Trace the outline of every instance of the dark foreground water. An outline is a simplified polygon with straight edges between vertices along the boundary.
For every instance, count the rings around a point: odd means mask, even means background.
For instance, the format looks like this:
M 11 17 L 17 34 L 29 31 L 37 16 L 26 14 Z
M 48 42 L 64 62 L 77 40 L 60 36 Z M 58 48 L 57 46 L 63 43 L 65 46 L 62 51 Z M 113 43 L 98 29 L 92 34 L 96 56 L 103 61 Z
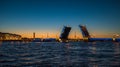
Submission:
M 120 67 L 120 43 L 106 42 L 79 42 L 61 43 L 56 42 L 52 43 L 44 43 L 46 42 L 41 43 L 29 42 L 28 43 L 22 42 L 3 42 L 5 43 L 0 43 L 0 67 L 11 67 L 15 66 L 22 67 Z

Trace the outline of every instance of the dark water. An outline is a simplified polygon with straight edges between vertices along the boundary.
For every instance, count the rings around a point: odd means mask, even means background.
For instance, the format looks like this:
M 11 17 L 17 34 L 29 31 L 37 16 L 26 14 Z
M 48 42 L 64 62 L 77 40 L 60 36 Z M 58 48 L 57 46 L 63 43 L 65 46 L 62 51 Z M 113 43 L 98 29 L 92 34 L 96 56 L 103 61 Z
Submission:
M 61 43 L 56 43 L 58 42 L 50 43 L 44 43 L 46 42 L 40 43 L 30 42 L 26 43 L 22 42 L 3 42 L 5 43 L 0 43 L 0 67 L 12 66 L 25 67 L 120 67 L 120 43 L 106 42 L 79 42 Z

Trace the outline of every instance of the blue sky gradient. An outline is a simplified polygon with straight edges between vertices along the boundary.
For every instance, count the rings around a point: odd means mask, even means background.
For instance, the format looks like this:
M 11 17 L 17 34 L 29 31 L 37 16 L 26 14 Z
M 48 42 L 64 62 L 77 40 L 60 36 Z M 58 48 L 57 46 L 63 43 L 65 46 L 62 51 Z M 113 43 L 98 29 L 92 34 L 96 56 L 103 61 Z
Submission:
M 2 32 L 6 32 L 22 34 L 29 33 L 32 35 L 32 32 L 41 33 L 41 34 L 49 32 L 50 33 L 56 33 L 60 32 L 63 26 L 66 25 L 71 26 L 72 28 L 72 33 L 76 31 L 79 36 L 80 32 L 78 26 L 80 24 L 86 25 L 90 33 L 96 35 L 100 34 L 103 35 L 111 35 L 115 33 L 116 34 L 120 34 L 120 1 L 118 0 L 0 0 L 0 31 Z

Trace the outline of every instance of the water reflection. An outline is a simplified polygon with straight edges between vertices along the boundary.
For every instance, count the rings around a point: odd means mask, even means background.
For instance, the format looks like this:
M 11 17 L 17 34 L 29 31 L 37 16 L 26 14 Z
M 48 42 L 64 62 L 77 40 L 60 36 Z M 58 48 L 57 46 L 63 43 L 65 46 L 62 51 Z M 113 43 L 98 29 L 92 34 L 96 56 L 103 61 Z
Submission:
M 120 58 L 120 43 L 116 42 L 114 44 L 114 58 L 117 58 L 115 59 L 111 59 L 113 60 L 113 64 L 112 62 L 113 66 L 120 66 L 120 60 L 119 62 Z
M 44 67 L 48 66 L 57 67 L 63 66 L 62 67 L 96 67 L 116 67 L 120 66 L 120 43 L 106 42 L 74 42 L 64 43 L 54 42 L 50 43 L 42 42 L 37 43 L 35 42 L 7 42 L 3 43 L 0 43 L 1 44 L 0 49 L 0 66 L 7 66 L 5 65 L 12 66 L 35 66 Z
M 98 61 L 96 53 L 97 55 L 97 46 L 96 42 L 91 42 L 90 46 L 89 47 L 89 48 L 91 52 L 91 55 L 93 56 L 88 57 L 88 61 L 91 61 L 89 63 L 89 67 L 98 67 Z
M 114 46 L 115 51 L 115 54 L 120 54 L 120 43 L 119 44 L 118 42 L 114 43 L 115 48 Z
M 65 56 L 66 60 L 66 64 L 69 66 L 71 66 L 70 55 L 70 48 L 69 50 L 70 46 L 70 43 L 66 43 L 65 46 L 66 49 L 65 50 L 66 55 Z

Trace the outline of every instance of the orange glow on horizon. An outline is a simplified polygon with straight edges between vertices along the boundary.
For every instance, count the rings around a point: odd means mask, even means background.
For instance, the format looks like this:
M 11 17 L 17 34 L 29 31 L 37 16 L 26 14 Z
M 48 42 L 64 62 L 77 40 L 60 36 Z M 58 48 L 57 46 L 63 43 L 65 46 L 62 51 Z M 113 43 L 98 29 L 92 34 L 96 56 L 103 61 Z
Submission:
M 47 33 L 39 34 L 41 33 L 35 33 L 35 38 L 59 38 L 59 34 Z M 33 38 L 33 33 L 27 34 L 28 33 L 20 35 L 22 36 L 22 37 Z
M 61 32 L 57 32 L 53 31 L 54 32 L 45 32 L 41 33 L 39 32 L 35 32 L 35 37 L 38 38 L 59 38 Z M 90 33 L 90 36 L 93 38 L 112 38 L 113 36 L 113 34 L 112 33 L 108 34 L 107 34 L 96 32 L 92 33 Z M 71 31 L 68 37 L 68 38 L 79 39 L 83 38 L 82 35 L 82 33 L 78 31 L 77 30 L 75 34 L 75 31 Z M 21 32 L 23 33 L 17 33 L 15 34 L 20 34 L 22 37 L 33 38 L 33 32 L 29 32 L 25 33 Z

